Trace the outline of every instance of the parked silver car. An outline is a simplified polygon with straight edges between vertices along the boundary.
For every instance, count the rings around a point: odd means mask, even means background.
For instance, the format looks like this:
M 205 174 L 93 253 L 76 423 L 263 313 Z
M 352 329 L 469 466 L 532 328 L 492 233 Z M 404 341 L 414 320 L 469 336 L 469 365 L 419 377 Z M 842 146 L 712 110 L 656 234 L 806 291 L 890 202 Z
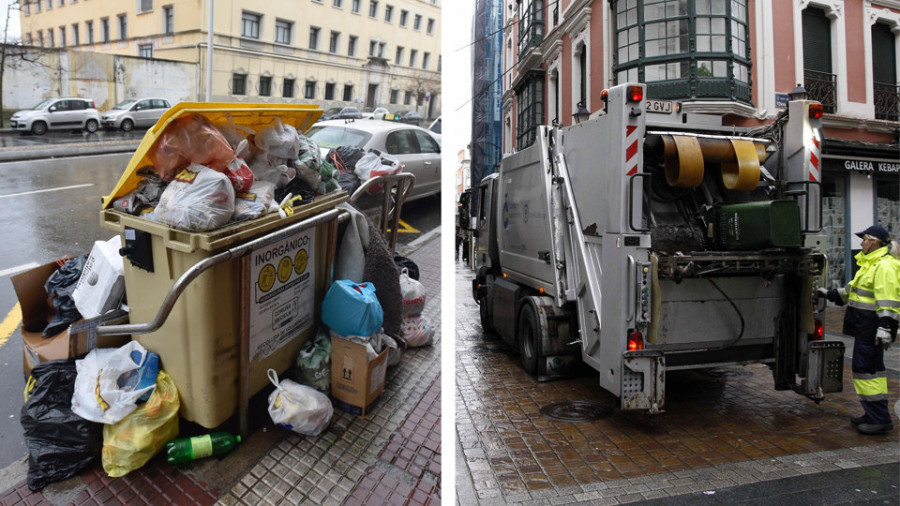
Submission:
M 93 134 L 99 129 L 100 117 L 97 111 L 93 100 L 84 98 L 51 98 L 43 101 L 31 109 L 17 112 L 13 114 L 10 120 L 10 125 L 12 129 L 24 132 L 30 132 L 35 135 L 43 135 L 49 130 L 83 130 Z
M 172 106 L 168 100 L 161 98 L 142 98 L 140 99 L 122 101 L 110 110 L 104 112 L 101 116 L 101 123 L 104 128 L 120 129 L 126 132 L 131 131 L 136 127 L 141 128 L 148 128 L 154 125 L 167 110 Z
M 356 146 L 368 150 L 373 148 L 397 158 L 403 167 L 402 171 L 414 174 L 416 178 L 413 191 L 407 200 L 414 200 L 436 194 L 440 192 L 441 169 L 441 144 L 426 130 L 416 126 L 398 122 L 375 120 L 349 121 L 343 120 L 319 121 L 310 128 L 306 135 L 317 143 L 324 155 L 330 149 L 344 145 Z

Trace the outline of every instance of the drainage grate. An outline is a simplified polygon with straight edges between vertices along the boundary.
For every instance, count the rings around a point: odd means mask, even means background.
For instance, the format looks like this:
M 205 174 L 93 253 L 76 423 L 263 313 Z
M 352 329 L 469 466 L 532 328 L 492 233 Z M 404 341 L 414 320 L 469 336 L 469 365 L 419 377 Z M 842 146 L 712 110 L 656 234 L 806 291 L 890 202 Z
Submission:
M 562 421 L 573 422 L 589 421 L 608 417 L 613 413 L 613 409 L 603 404 L 595 402 L 579 401 L 571 401 L 567 402 L 555 403 L 540 408 L 540 412 L 551 419 Z

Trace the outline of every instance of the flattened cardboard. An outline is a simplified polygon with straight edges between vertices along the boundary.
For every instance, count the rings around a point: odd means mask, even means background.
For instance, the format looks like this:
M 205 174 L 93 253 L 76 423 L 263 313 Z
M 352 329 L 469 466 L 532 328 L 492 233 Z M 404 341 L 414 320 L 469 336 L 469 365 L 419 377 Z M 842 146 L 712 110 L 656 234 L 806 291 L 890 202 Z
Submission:
M 373 360 L 369 362 L 365 346 L 338 337 L 332 336 L 332 383 L 331 390 L 335 407 L 354 415 L 365 417 L 379 400 L 384 388 L 388 349 L 386 348 Z
M 90 329 L 101 323 L 108 324 L 126 323 L 128 319 L 127 313 L 120 311 L 111 312 L 93 319 L 76 321 L 71 327 L 53 336 L 44 338 L 41 333 L 54 314 L 54 309 L 44 287 L 45 282 L 59 267 L 55 261 L 15 275 L 10 278 L 18 298 L 22 314 L 23 362 L 23 371 L 26 378 L 30 373 L 32 368 L 39 363 L 46 361 L 80 356 L 90 351 Z M 130 336 L 96 336 L 96 347 L 103 348 L 122 346 L 131 340 Z

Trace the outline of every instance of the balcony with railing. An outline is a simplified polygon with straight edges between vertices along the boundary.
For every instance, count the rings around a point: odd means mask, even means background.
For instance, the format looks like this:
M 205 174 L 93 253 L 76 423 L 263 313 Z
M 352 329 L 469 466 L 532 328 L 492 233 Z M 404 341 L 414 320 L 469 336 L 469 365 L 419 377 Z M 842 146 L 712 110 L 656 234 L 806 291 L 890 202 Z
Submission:
M 806 69 L 804 72 L 804 86 L 807 91 L 808 99 L 818 101 L 823 105 L 825 113 L 834 113 L 836 109 L 836 77 L 834 74 Z
M 900 121 L 900 85 L 894 84 L 874 82 L 874 96 L 875 118 L 881 120 L 896 121 Z

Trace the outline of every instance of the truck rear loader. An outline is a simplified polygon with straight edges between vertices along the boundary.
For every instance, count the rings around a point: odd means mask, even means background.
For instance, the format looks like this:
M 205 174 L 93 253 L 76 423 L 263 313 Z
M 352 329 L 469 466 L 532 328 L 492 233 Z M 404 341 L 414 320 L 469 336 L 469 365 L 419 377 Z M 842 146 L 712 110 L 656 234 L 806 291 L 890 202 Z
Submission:
M 542 379 L 556 378 L 580 360 L 599 372 L 599 386 L 618 398 L 620 407 L 658 413 L 665 409 L 665 372 L 756 363 L 769 364 L 776 390 L 794 390 L 819 402 L 826 393 L 842 390 L 844 343 L 825 340 L 820 316 L 825 302 L 815 297 L 815 288 L 825 285 L 824 237 L 821 233 L 821 103 L 793 100 L 772 123 L 751 129 L 725 128 L 711 116 L 649 112 L 644 85 L 624 84 L 603 91 L 605 107 L 591 119 L 566 127 L 538 126 L 531 146 L 504 157 L 499 172 L 483 179 L 479 185 L 472 294 L 480 306 L 481 324 L 519 350 L 523 368 Z M 651 102 L 649 110 L 668 109 L 673 105 Z

